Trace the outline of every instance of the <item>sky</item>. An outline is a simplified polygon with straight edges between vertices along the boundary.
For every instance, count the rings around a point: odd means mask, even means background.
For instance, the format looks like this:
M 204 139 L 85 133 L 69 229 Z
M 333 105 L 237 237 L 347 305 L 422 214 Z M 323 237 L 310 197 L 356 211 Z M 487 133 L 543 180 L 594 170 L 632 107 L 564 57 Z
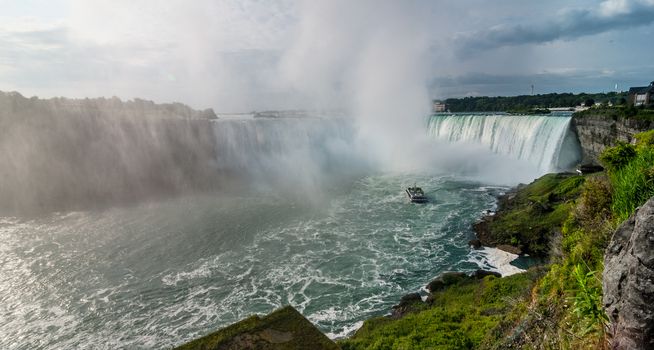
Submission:
M 499 0 L 494 1 L 350 0 L 192 0 L 0 0 L 0 90 L 38 96 L 147 98 L 159 102 L 179 101 L 197 108 L 213 107 L 217 112 L 242 112 L 267 109 L 351 107 L 373 116 L 376 102 L 397 98 L 408 104 L 435 98 L 529 94 L 533 84 L 535 93 L 564 92 L 605 92 L 646 85 L 654 79 L 654 0 L 551 1 Z

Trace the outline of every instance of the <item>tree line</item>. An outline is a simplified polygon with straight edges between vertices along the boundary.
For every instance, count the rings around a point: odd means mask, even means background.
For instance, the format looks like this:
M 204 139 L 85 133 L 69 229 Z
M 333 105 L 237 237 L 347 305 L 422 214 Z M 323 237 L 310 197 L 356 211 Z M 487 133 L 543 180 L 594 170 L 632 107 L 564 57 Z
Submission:
M 526 95 L 502 97 L 503 96 L 493 97 L 484 96 L 480 97 L 449 98 L 444 101 L 450 112 L 472 112 L 495 111 L 505 111 L 525 109 L 568 107 L 583 105 L 590 105 L 597 103 L 619 105 L 626 104 L 628 93 L 624 92 L 594 93 L 582 93 L 578 94 L 568 93 L 556 93 L 532 95 Z

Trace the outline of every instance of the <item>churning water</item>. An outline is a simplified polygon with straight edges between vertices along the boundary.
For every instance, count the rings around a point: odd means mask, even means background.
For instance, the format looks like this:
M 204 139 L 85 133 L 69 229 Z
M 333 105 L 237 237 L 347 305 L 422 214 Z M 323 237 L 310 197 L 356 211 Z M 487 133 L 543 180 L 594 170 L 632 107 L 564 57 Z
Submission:
M 331 337 L 345 336 L 368 317 L 385 314 L 402 295 L 419 290 L 432 278 L 447 270 L 469 271 L 488 263 L 483 253 L 471 251 L 466 242 L 473 237 L 471 226 L 484 210 L 494 207 L 495 195 L 503 189 L 440 171 L 431 173 L 391 174 L 371 171 L 353 172 L 336 181 L 325 181 L 337 167 L 352 167 L 355 159 L 348 160 L 352 135 L 338 123 L 317 127 L 317 121 L 283 120 L 249 121 L 216 121 L 217 142 L 223 142 L 222 156 L 237 168 L 242 165 L 249 179 L 263 182 L 270 173 L 277 179 L 264 186 L 240 186 L 215 194 L 187 196 L 100 211 L 56 213 L 35 218 L 0 218 L 0 347 L 8 349 L 101 348 L 164 348 L 174 346 L 255 313 L 266 313 L 285 304 L 291 304 Z M 549 130 L 529 134 L 529 125 L 521 125 L 521 140 L 508 139 L 499 132 L 504 119 L 494 121 L 494 126 L 477 127 L 476 117 L 464 116 L 457 122 L 437 115 L 429 121 L 429 132 L 436 138 L 450 135 L 449 142 L 469 141 L 475 137 L 496 151 L 519 157 L 529 152 L 550 152 L 548 157 L 524 155 L 539 167 L 558 157 L 548 149 L 562 146 L 569 118 L 531 117 L 533 126 Z M 432 201 L 424 205 L 409 204 L 403 190 L 414 183 L 421 185 Z M 523 144 L 519 153 L 497 146 L 499 138 Z M 313 176 L 309 182 L 281 181 L 286 176 Z M 530 140 L 547 134 L 548 142 Z M 290 186 L 291 191 L 277 191 L 279 186 Z

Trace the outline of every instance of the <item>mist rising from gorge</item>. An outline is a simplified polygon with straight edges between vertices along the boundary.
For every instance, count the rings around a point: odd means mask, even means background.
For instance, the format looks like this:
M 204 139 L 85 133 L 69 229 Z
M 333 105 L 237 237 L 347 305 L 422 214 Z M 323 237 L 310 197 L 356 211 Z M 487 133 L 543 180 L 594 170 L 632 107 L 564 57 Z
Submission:
M 284 81 L 295 90 L 304 93 L 308 100 L 320 105 L 330 104 L 344 107 L 354 122 L 357 132 L 357 150 L 383 169 L 402 171 L 415 162 L 414 155 L 416 141 L 425 135 L 424 120 L 430 110 L 427 83 L 429 68 L 427 61 L 428 42 L 424 25 L 426 18 L 420 12 L 421 8 L 414 3 L 403 3 L 364 1 L 354 3 L 345 1 L 317 2 L 302 2 L 299 16 L 300 20 L 292 44 L 282 57 L 280 71 Z M 401 11 L 405 16 L 396 16 Z

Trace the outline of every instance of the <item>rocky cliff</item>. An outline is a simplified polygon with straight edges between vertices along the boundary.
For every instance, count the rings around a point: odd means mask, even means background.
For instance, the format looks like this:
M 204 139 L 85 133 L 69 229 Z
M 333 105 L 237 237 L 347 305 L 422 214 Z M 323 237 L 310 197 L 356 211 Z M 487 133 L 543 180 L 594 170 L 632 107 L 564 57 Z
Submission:
M 612 325 L 611 330 L 613 336 L 612 349 L 654 349 L 654 309 L 651 304 L 654 299 L 654 198 L 652 198 L 617 229 L 605 254 L 603 278 L 604 306 Z
M 571 128 L 576 134 L 580 142 L 583 155 L 582 164 L 588 164 L 599 165 L 599 156 L 604 148 L 615 145 L 616 141 L 621 141 L 631 143 L 635 134 L 644 131 L 654 128 L 654 120 L 635 118 L 628 118 L 609 113 L 603 113 L 604 111 L 593 114 L 592 110 L 581 114 L 575 114 L 572 119 Z

